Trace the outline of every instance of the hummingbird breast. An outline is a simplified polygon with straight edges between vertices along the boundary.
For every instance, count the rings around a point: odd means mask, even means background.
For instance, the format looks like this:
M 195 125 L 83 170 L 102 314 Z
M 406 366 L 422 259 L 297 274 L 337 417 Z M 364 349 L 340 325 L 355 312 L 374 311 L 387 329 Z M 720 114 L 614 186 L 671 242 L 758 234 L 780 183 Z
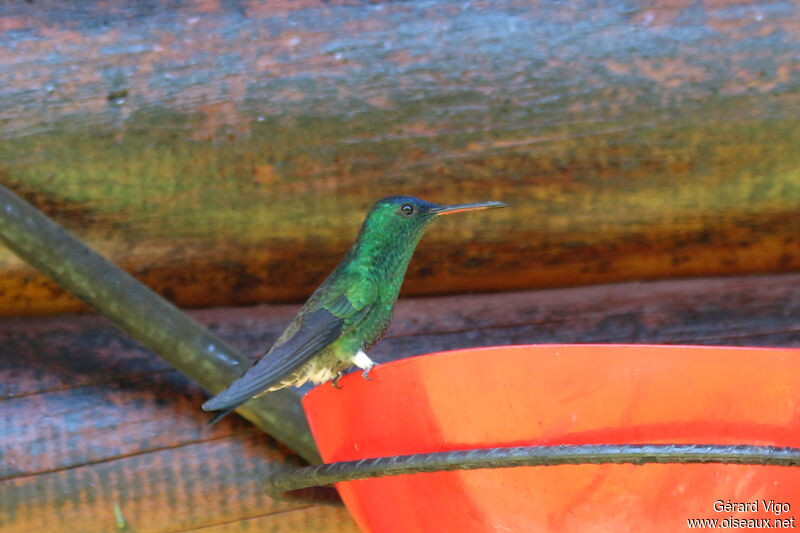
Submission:
M 392 303 L 379 301 L 358 326 L 315 356 L 299 369 L 288 375 L 279 383 L 268 389 L 272 391 L 291 386 L 300 386 L 308 382 L 315 384 L 321 384 L 335 378 L 339 373 L 348 369 L 354 365 L 353 359 L 360 350 L 366 351 L 378 342 L 388 328 L 391 319 Z
M 315 384 L 324 383 L 334 378 L 340 373 L 353 365 L 352 360 L 359 348 L 354 349 L 349 347 L 349 343 L 343 338 L 323 350 L 300 368 L 287 376 L 269 390 L 272 391 L 291 386 L 300 386 L 308 382 Z
M 363 233 L 331 275 L 318 290 L 322 295 L 333 284 L 342 279 L 357 284 L 359 280 L 372 282 L 378 287 L 377 296 L 370 304 L 370 309 L 360 322 L 336 341 L 321 351 L 296 371 L 288 375 L 269 390 L 275 390 L 289 386 L 298 386 L 308 382 L 319 384 L 335 378 L 338 374 L 354 365 L 353 358 L 360 350 L 368 350 L 380 339 L 389 327 L 394 304 L 398 296 L 408 264 L 421 234 L 420 230 L 411 232 L 398 242 L 384 238 L 363 238 L 372 237 Z

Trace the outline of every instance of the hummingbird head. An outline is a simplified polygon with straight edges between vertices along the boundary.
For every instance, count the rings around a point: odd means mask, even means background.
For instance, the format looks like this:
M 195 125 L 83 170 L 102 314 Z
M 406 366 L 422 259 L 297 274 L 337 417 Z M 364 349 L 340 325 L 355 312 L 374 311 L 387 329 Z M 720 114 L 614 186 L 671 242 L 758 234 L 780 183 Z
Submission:
M 396 235 L 397 236 L 421 234 L 429 223 L 439 216 L 468 211 L 502 207 L 507 207 L 505 203 L 492 201 L 468 204 L 448 205 L 438 205 L 410 196 L 392 196 L 378 200 L 368 214 L 363 226 L 374 226 L 375 229 L 388 236 Z
M 366 241 L 372 244 L 376 249 L 384 247 L 378 243 L 384 243 L 389 246 L 414 248 L 428 225 L 439 216 L 468 211 L 502 207 L 506 208 L 507 204 L 500 202 L 485 202 L 469 204 L 449 205 L 438 205 L 410 196 L 390 196 L 382 199 L 375 203 L 369 212 L 362 226 L 357 242 L 363 243 Z
M 508 205 L 500 202 L 488 202 L 454 205 L 437 205 L 411 196 L 390 196 L 382 199 L 375 203 L 364 220 L 355 243 L 348 253 L 349 261 L 356 265 L 365 265 L 368 269 L 382 272 L 390 278 L 402 280 L 406 268 L 416 246 L 428 225 L 439 216 L 466 211 L 503 207 Z M 394 288 L 399 291 L 400 284 Z

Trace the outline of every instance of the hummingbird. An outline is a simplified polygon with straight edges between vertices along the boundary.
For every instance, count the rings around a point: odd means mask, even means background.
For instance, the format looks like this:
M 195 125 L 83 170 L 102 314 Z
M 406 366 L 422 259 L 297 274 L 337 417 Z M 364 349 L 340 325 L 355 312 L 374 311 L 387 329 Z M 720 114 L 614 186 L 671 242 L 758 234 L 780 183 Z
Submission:
M 223 391 L 203 404 L 203 411 L 222 411 L 209 422 L 214 423 L 245 402 L 268 392 L 309 382 L 319 384 L 334 379 L 334 386 L 338 386 L 338 380 L 346 369 L 355 366 L 362 370 L 364 379 L 369 379 L 369 372 L 375 364 L 366 353 L 382 336 L 389 326 L 392 314 L 409 262 L 418 243 L 429 224 L 439 216 L 484 209 L 507 207 L 505 203 L 494 201 L 455 205 L 436 205 L 411 196 L 390 196 L 377 201 L 367 214 L 354 243 L 333 271 L 309 298 L 266 354 L 243 375 Z

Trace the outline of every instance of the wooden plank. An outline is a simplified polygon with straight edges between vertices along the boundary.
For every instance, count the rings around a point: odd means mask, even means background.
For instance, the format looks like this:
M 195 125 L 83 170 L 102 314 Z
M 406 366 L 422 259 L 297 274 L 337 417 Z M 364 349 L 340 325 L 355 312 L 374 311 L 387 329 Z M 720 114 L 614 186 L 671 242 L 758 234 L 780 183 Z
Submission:
M 284 531 L 296 533 L 354 533 L 359 531 L 347 513 L 346 509 L 339 507 L 321 507 L 317 506 L 299 509 L 278 513 L 196 529 L 186 530 L 187 532 L 208 533 L 236 533 L 244 531 Z
M 7 320 L 0 328 L 0 352 L 4 355 L 0 370 L 4 386 L 1 402 L 6 413 L 0 424 L 0 531 L 108 531 L 117 529 L 117 510 L 130 531 L 176 532 L 208 529 L 232 531 L 268 521 L 274 531 L 316 531 L 320 522 L 335 523 L 334 531 L 357 531 L 344 510 L 274 502 L 264 495 L 259 482 L 272 467 L 297 460 L 286 456 L 286 449 L 236 415 L 211 428 L 204 427 L 210 417 L 198 409 L 205 395 L 201 389 L 136 344 L 99 317 L 87 317 L 38 320 Z
M 198 409 L 205 395 L 199 388 L 134 343 L 99 316 L 78 316 L 0 320 L 0 406 L 5 414 L 0 420 L 0 531 L 14 533 L 48 531 L 87 532 L 116 530 L 118 514 L 128 531 L 170 533 L 193 531 L 210 533 L 268 529 L 272 531 L 357 531 L 345 510 L 272 501 L 261 492 L 260 480 L 274 467 L 298 461 L 286 454 L 286 449 L 234 414 L 210 429 L 203 426 L 209 417 Z M 382 361 L 433 351 L 491 344 L 558 342 L 644 342 L 800 346 L 800 274 L 630 283 L 566 289 L 407 299 L 399 301 L 391 329 L 371 355 Z M 209 309 L 192 314 L 244 352 L 256 354 L 273 341 L 297 309 L 297 305 L 269 305 L 256 307 Z
M 279 455 L 265 453 L 266 435 L 252 435 L 201 443 L 185 443 L 180 446 L 98 462 L 80 467 L 3 480 L 0 502 L 0 526 L 6 531 L 22 532 L 61 531 L 104 532 L 126 529 L 141 532 L 176 532 L 208 527 L 233 530 L 231 522 L 263 521 L 275 513 L 279 518 L 270 521 L 274 531 L 314 531 L 314 524 L 324 521 L 340 524 L 336 531 L 357 531 L 345 513 L 333 509 L 305 511 L 309 506 L 270 501 L 261 488 L 260 480 L 280 459 Z M 299 508 L 304 512 L 288 518 L 282 514 Z
M 144 346 L 156 353 L 176 369 L 212 393 L 218 393 L 244 372 L 253 363 L 247 357 L 121 269 L 83 244 L 50 219 L 4 187 L 0 186 L 0 241 L 36 268 L 49 276 L 69 293 L 80 299 Z M 268 433 L 279 439 L 308 462 L 318 462 L 320 458 L 300 403 L 301 398 L 298 390 L 286 389 L 257 400 L 239 410 L 240 414 Z
M 209 417 L 196 409 L 204 396 L 201 390 L 175 371 L 109 382 L 96 386 L 79 386 L 55 392 L 31 395 L 8 400 L 3 404 L 6 411 L 0 455 L 6 460 L 0 468 L 0 480 L 36 473 L 61 470 L 108 460 L 122 456 L 137 455 L 159 449 L 166 449 L 192 442 L 203 442 L 241 433 L 247 427 L 242 421 L 235 428 L 205 429 L 202 424 Z M 186 414 L 174 419 L 176 409 Z
M 796 1 L 638 2 L 598 4 L 589 0 L 565 3 L 362 2 L 218 3 L 203 0 L 82 4 L 81 9 L 48 0 L 3 5 L 0 37 L 1 179 L 95 247 L 181 306 L 300 301 L 324 278 L 352 240 L 365 210 L 377 197 L 408 192 L 436 201 L 507 200 L 514 209 L 441 222 L 425 237 L 409 273 L 406 295 L 573 285 L 628 279 L 797 270 L 798 266 L 800 127 L 795 119 L 800 83 L 800 5 Z M 78 304 L 6 252 L 0 253 L 0 315 L 76 310 Z
M 800 274 L 780 275 L 613 284 L 571 289 L 556 289 L 485 295 L 468 295 L 408 300 L 398 307 L 397 317 L 385 340 L 374 349 L 377 361 L 440 350 L 463 348 L 471 346 L 536 343 L 660 343 L 771 346 L 800 346 Z

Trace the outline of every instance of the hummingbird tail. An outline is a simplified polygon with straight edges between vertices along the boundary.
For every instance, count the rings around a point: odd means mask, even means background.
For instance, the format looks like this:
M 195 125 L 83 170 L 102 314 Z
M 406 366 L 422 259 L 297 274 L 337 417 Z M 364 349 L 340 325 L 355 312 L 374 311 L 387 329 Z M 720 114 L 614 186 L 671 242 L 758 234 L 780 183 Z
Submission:
M 228 415 L 234 411 L 240 404 L 231 407 L 217 413 L 206 425 L 206 427 L 210 427 L 214 425 Z

